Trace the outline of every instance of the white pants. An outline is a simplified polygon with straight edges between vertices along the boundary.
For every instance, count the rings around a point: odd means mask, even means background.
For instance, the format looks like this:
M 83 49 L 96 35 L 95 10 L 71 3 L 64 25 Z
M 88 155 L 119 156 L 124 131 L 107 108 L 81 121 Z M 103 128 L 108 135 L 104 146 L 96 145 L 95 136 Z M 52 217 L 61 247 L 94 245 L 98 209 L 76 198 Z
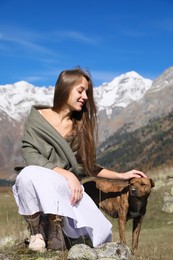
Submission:
M 112 237 L 112 225 L 97 207 L 90 197 L 84 192 L 83 197 L 78 203 L 73 206 L 70 203 L 70 190 L 67 182 L 65 178 L 59 174 L 49 169 L 37 166 L 26 166 L 20 173 L 17 177 L 15 185 L 13 187 L 13 193 L 17 204 L 19 209 L 19 214 L 24 215 L 32 215 L 37 212 L 42 212 L 45 214 L 52 214 L 64 216 L 64 223 L 63 230 L 65 234 L 69 237 L 74 238 L 84 235 L 88 234 L 89 235 L 94 247 L 102 244 L 111 241 Z

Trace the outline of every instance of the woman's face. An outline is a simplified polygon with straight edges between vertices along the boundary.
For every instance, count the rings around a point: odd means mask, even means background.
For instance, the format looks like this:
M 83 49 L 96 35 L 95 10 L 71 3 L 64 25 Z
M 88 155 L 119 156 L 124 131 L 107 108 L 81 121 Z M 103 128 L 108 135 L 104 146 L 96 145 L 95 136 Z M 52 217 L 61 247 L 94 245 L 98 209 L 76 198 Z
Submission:
M 85 77 L 82 77 L 81 82 L 76 84 L 74 87 L 73 87 L 68 100 L 67 103 L 67 105 L 71 111 L 81 111 L 83 106 L 86 102 L 88 99 L 87 93 L 88 89 L 88 82 Z

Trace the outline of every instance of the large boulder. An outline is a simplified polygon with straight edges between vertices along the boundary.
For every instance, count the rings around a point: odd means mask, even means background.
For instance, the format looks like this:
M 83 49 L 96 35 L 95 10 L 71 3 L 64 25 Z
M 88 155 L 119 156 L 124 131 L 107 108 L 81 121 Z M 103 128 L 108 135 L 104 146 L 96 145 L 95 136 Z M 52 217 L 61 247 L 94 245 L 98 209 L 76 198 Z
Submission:
M 68 260 L 88 260 L 102 259 L 110 260 L 108 259 L 123 260 L 130 260 L 131 254 L 130 250 L 126 245 L 118 243 L 112 242 L 108 243 L 106 243 L 96 248 L 92 248 L 85 244 L 77 244 L 75 245 L 69 250 L 68 255 Z

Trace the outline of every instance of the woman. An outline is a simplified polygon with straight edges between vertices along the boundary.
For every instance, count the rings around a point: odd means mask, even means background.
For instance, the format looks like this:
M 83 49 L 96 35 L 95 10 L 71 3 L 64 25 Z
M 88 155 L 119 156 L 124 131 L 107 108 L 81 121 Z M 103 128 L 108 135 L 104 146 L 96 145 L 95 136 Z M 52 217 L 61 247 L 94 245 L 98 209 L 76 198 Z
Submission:
M 80 180 L 85 176 L 94 176 L 126 180 L 135 177 L 146 177 L 144 173 L 136 170 L 129 171 L 123 174 L 108 170 L 96 164 L 95 144 L 96 110 L 93 95 L 93 85 L 90 76 L 84 71 L 79 68 L 61 72 L 56 82 L 53 103 L 53 107 L 32 107 L 31 111 L 25 126 L 25 131 L 22 143 L 22 152 L 28 166 L 23 169 L 17 177 L 13 190 L 16 202 L 19 208 L 19 214 L 24 215 L 30 226 L 31 232 L 31 236 L 29 248 L 36 251 L 44 252 L 46 247 L 55 250 L 64 249 L 65 245 L 63 232 L 66 237 L 76 238 L 87 235 L 91 238 L 93 248 L 103 243 L 111 241 L 111 231 L 112 225 L 104 216 L 85 192 Z M 47 245 L 45 234 L 41 224 L 43 220 L 42 216 L 48 216 L 51 231 Z

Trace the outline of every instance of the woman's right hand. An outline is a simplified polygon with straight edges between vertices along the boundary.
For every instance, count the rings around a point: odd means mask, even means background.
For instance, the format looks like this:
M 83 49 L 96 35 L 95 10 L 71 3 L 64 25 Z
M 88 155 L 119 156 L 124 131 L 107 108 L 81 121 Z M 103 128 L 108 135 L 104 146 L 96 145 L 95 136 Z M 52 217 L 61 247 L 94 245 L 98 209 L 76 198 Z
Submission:
M 71 172 L 61 168 L 57 167 L 56 166 L 53 170 L 63 176 L 64 176 L 67 181 L 69 187 L 71 192 L 70 201 L 71 204 L 74 205 L 79 202 L 82 197 L 83 197 L 83 188 L 80 182 L 76 176 Z
M 71 205 L 74 205 L 79 202 L 83 195 L 83 188 L 81 184 L 77 178 L 72 172 L 70 176 L 69 175 L 67 180 L 71 193 L 70 201 Z

